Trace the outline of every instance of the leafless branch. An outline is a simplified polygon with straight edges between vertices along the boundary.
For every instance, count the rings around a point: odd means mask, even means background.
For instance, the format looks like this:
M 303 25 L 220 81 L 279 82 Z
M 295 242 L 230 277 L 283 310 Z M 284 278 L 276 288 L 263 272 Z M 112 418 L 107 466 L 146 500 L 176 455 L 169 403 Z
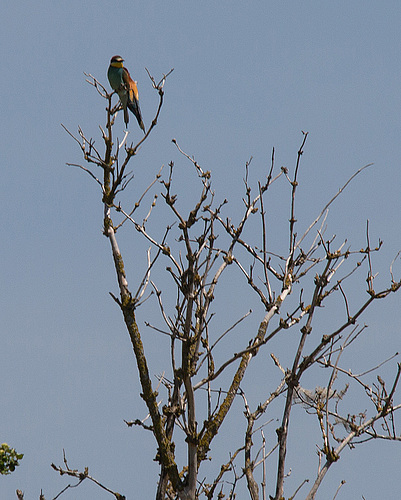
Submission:
M 68 465 L 64 449 L 63 452 L 65 468 L 60 467 L 62 466 L 57 466 L 52 462 L 51 467 L 62 475 L 67 475 L 79 479 L 78 483 L 74 485 L 69 485 L 60 492 L 55 498 L 59 497 L 61 493 L 65 492 L 67 489 L 77 487 L 86 479 L 93 482 L 101 488 L 106 491 L 112 495 L 118 500 L 125 500 L 125 496 L 119 493 L 112 490 L 101 483 L 96 479 L 90 475 L 87 466 L 82 473 L 76 469 L 70 469 Z

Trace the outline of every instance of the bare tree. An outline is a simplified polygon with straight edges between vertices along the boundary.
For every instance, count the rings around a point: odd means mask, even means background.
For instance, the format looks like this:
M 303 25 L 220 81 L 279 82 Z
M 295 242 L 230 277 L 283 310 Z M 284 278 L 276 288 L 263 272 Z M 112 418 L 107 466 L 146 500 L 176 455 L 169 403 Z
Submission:
M 306 477 L 295 491 L 285 493 L 286 463 L 290 417 L 295 404 L 317 419 L 321 435 L 318 445 L 318 470 L 303 498 L 313 499 L 325 475 L 346 448 L 374 439 L 401 441 L 396 432 L 395 413 L 401 406 L 394 401 L 401 370 L 398 362 L 392 379 L 386 381 L 377 374 L 385 359 L 357 374 L 341 365 L 343 353 L 359 342 L 367 328 L 359 323 L 363 313 L 375 302 L 400 289 L 401 282 L 394 277 L 392 262 L 388 283 L 383 289 L 376 290 L 372 255 L 381 249 L 381 241 L 375 247 L 370 244 L 369 223 L 366 229 L 366 246 L 358 250 L 327 235 L 327 219 L 329 207 L 355 177 L 369 165 L 358 170 L 328 202 L 302 234 L 298 234 L 296 203 L 302 157 L 308 133 L 303 134 L 293 173 L 288 168 L 275 169 L 274 151 L 265 178 L 252 188 L 250 177 L 250 160 L 245 167 L 242 215 L 237 222 L 228 216 L 227 199 L 219 200 L 212 189 L 211 172 L 203 168 L 173 140 L 178 152 L 194 171 L 194 184 L 191 188 L 193 205 L 187 210 L 175 181 L 175 165 L 171 162 L 165 174 L 160 169 L 147 187 L 135 186 L 131 208 L 124 207 L 118 195 L 132 185 L 128 165 L 134 164 L 136 155 L 155 127 L 162 107 L 167 74 L 158 82 L 148 74 L 159 99 L 155 116 L 145 136 L 137 144 L 126 145 L 127 133 L 121 143 L 115 143 L 113 129 L 120 106 L 112 104 L 113 95 L 90 74 L 87 80 L 107 103 L 106 128 L 101 130 L 105 150 L 100 151 L 79 127 L 77 136 L 67 131 L 79 143 L 86 165 L 75 165 L 91 176 L 100 188 L 104 208 L 103 233 L 109 241 L 120 293 L 111 295 L 121 311 L 132 344 L 139 375 L 142 398 L 146 406 L 144 415 L 126 423 L 152 433 L 157 445 L 156 459 L 160 465 L 156 499 L 235 498 L 238 482 L 245 481 L 252 500 L 294 498 L 309 481 Z M 137 316 L 140 305 L 152 299 L 164 323 L 161 328 L 147 317 L 146 325 L 170 340 L 164 359 L 170 360 L 156 380 L 150 372 Z M 149 243 L 142 279 L 133 286 L 128 283 L 126 268 L 128 261 L 120 252 L 117 234 L 128 226 Z M 244 388 L 245 376 L 254 359 L 273 339 L 276 352 L 269 355 L 277 377 L 271 385 L 259 384 L 258 404 L 253 408 Z M 229 442 L 225 442 L 226 461 L 219 463 L 213 451 L 215 439 L 223 424 L 229 427 L 235 400 L 242 401 L 245 418 L 242 446 L 236 448 Z M 280 235 L 288 234 L 287 250 L 273 243 L 282 239 L 272 234 L 269 195 L 272 189 L 287 189 L 289 204 L 289 225 L 281 228 Z M 228 306 L 230 297 L 214 300 L 229 290 L 220 282 L 232 272 L 236 284 L 228 291 L 236 296 L 253 292 L 253 310 L 241 313 Z M 119 499 L 126 497 L 107 488 L 90 476 L 88 470 L 81 472 L 69 468 L 64 456 L 65 467 L 52 466 L 62 474 L 77 477 L 80 483 L 87 477 Z M 347 390 L 352 383 L 366 397 L 358 413 L 347 407 Z M 151 228 L 155 207 L 167 220 L 162 236 Z M 306 389 L 301 385 L 304 374 L 319 367 L 327 369 L 314 372 L 316 388 Z M 350 300 L 347 285 L 362 274 L 361 292 Z M 214 327 L 213 316 L 220 313 L 229 321 L 224 331 Z M 336 315 L 324 314 L 322 306 L 335 303 Z M 176 452 L 186 448 L 185 464 L 178 464 Z M 267 465 L 276 471 L 274 482 L 267 479 Z M 273 418 L 280 421 L 275 431 L 265 425 Z M 249 317 L 259 315 L 256 328 L 250 326 Z M 280 362 L 282 345 L 290 364 Z M 210 463 L 205 477 L 202 466 L 207 458 Z M 231 340 L 239 329 L 243 332 L 240 339 Z M 293 331 L 292 344 L 287 343 L 289 330 Z M 167 273 L 169 281 L 161 278 L 162 273 Z M 376 382 L 367 381 L 375 373 Z M 268 450 L 267 442 L 275 442 Z M 160 387 L 165 394 L 160 398 Z

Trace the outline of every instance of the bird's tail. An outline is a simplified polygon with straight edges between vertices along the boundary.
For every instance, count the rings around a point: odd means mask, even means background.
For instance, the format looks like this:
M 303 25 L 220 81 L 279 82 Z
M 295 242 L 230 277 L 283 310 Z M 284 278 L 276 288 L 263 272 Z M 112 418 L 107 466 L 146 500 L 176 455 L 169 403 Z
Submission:
M 128 107 L 135 116 L 141 129 L 143 130 L 144 134 L 146 134 L 146 132 L 144 124 L 142 118 L 140 109 L 138 104 L 134 102 L 129 102 L 128 105 Z
M 142 119 L 141 116 L 139 120 L 138 118 L 138 122 L 141 129 L 143 130 L 144 134 L 146 134 L 146 132 L 144 124 Z
M 124 112 L 124 121 L 126 126 L 126 128 L 129 122 L 129 117 L 128 108 L 126 106 L 123 108 Z

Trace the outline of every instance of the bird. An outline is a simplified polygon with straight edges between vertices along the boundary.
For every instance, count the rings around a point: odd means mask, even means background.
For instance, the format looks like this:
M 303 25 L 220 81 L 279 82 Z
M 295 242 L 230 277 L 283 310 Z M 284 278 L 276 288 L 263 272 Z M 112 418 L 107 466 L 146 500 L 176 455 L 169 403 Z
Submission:
M 139 105 L 139 96 L 136 82 L 132 79 L 128 70 L 123 65 L 124 60 L 121 56 L 117 55 L 111 58 L 107 74 L 110 85 L 114 91 L 116 91 L 120 99 L 124 113 L 124 121 L 127 127 L 129 119 L 128 109 L 134 114 L 141 129 L 146 133 Z

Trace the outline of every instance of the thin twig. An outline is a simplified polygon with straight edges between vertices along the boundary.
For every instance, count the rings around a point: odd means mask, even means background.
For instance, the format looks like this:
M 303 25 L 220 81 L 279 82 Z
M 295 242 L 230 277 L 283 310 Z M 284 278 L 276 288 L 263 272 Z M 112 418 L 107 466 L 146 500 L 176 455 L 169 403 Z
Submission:
M 324 207 L 320 213 L 312 223 L 307 229 L 302 236 L 296 243 L 295 248 L 299 247 L 299 246 L 310 231 L 316 224 L 327 210 L 328 208 L 335 200 L 345 189 L 355 177 L 367 168 L 373 165 L 373 162 L 362 167 L 356 171 L 328 202 Z

